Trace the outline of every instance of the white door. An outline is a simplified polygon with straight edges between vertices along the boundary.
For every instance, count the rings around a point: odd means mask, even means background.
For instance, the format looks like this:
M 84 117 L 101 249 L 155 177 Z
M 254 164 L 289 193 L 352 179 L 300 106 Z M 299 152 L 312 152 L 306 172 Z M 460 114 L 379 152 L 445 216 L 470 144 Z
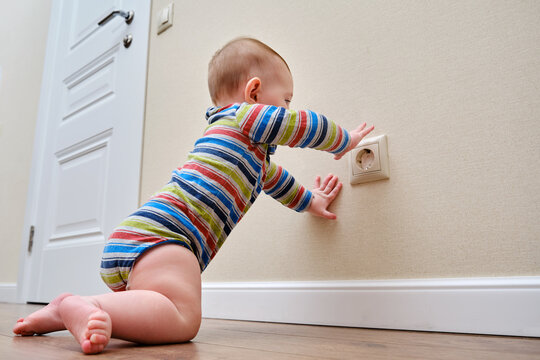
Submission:
M 25 257 L 25 301 L 48 302 L 62 291 L 85 295 L 108 291 L 99 276 L 100 257 L 107 236 L 120 221 L 136 209 L 138 202 L 144 108 L 150 5 L 149 0 L 54 0 L 48 41 L 32 171 L 33 182 L 30 186 L 26 225 L 35 227 L 33 248 Z M 115 10 L 134 11 L 134 17 L 129 25 L 121 13 L 100 27 L 97 23 Z M 130 46 L 126 47 L 123 40 L 128 35 L 133 36 Z

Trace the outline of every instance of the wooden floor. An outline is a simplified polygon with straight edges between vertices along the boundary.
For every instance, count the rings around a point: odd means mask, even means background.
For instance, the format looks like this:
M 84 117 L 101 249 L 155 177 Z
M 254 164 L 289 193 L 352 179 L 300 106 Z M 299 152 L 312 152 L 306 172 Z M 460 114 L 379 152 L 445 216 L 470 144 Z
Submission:
M 441 360 L 448 359 L 468 360 L 497 359 L 540 359 L 540 339 L 532 338 L 505 337 L 384 330 L 377 330 L 265 323 L 203 319 L 202 327 L 197 337 L 191 343 L 160 346 L 141 346 L 120 340 L 112 339 L 105 351 L 96 357 L 104 359 L 209 359 L 252 359 L 256 360 L 271 359 L 433 359 Z M 67 331 L 59 332 L 43 336 L 23 337 L 14 336 L 11 331 L 13 325 L 18 319 L 41 307 L 37 305 L 6 304 L 0 303 L 0 359 L 89 359 L 79 351 L 79 346 Z

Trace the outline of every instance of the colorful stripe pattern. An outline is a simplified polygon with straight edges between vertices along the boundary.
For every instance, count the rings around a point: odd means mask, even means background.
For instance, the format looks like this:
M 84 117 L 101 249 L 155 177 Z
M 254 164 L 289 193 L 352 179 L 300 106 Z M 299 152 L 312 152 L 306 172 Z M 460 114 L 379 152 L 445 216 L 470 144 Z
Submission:
M 173 171 L 171 181 L 139 209 L 120 224 L 110 237 L 103 254 L 101 274 L 104 281 L 115 291 L 124 290 L 132 267 L 138 256 L 155 245 L 165 243 L 176 243 L 189 249 L 197 256 L 202 273 L 234 227 L 248 210 L 262 190 L 291 209 L 300 212 L 308 209 L 312 198 L 312 193 L 295 180 L 286 170 L 272 162 L 269 155 L 275 151 L 276 145 L 287 145 L 293 147 L 308 147 L 337 154 L 343 152 L 350 142 L 348 132 L 319 114 L 309 111 L 294 111 L 274 106 L 244 103 L 231 105 L 221 108 L 210 108 L 206 115 L 209 124 L 202 138 L 197 141 L 185 165 Z

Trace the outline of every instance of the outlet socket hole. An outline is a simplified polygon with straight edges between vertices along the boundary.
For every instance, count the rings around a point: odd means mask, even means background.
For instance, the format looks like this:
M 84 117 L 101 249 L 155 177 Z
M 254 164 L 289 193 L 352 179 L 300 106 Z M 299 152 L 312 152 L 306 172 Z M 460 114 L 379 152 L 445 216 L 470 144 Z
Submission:
M 363 149 L 357 154 L 356 158 L 356 162 L 361 169 L 365 171 L 369 169 L 373 164 L 375 160 L 375 156 L 373 152 L 369 149 Z

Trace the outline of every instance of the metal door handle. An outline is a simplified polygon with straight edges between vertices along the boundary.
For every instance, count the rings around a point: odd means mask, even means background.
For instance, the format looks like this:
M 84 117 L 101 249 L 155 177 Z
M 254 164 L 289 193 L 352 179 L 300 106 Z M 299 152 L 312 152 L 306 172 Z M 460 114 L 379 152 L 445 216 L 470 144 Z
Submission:
M 134 11 L 114 10 L 108 15 L 99 22 L 98 23 L 99 27 L 104 25 L 111 20 L 116 16 L 122 16 L 125 20 L 126 23 L 129 24 L 131 23 L 134 17 Z

